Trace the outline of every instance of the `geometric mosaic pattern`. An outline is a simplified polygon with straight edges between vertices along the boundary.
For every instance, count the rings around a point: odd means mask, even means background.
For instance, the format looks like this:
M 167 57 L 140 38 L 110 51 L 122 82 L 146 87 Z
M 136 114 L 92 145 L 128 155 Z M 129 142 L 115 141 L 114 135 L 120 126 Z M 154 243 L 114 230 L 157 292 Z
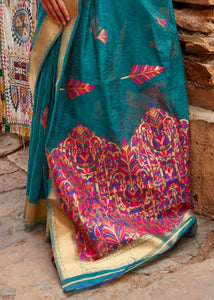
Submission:
M 10 74 L 10 80 L 11 84 L 18 85 L 22 85 L 30 87 L 29 86 L 29 59 L 24 57 L 14 56 L 12 55 L 13 56 L 9 56 Z
M 33 110 L 32 98 L 29 85 L 29 60 L 32 40 L 36 24 L 36 15 L 37 9 L 36 0 L 26 1 L 22 0 L 6 1 L 0 0 L 0 32 L 1 38 L 0 43 L 1 47 L 2 69 L 4 92 L 4 96 L 1 101 L 2 110 L 3 130 L 4 131 L 17 133 L 23 136 L 29 136 L 32 118 L 32 108 Z

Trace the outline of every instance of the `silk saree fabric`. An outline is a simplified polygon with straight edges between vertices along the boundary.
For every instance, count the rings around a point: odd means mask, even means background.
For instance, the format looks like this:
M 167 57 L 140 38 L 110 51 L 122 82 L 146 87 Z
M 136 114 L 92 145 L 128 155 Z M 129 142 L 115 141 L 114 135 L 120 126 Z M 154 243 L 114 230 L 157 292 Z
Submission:
M 71 15 L 71 22 L 65 28 L 53 23 L 46 15 L 41 5 L 39 7 L 39 17 L 31 59 L 31 87 L 35 102 L 31 138 L 25 216 L 26 226 L 32 227 L 38 223 L 48 219 L 54 258 L 64 292 L 85 288 L 106 282 L 144 264 L 168 250 L 184 235 L 189 236 L 193 235 L 196 227 L 191 198 L 189 175 L 189 129 L 187 101 L 183 65 L 171 1 L 115 0 L 102 1 L 89 0 L 81 1 L 66 1 Z

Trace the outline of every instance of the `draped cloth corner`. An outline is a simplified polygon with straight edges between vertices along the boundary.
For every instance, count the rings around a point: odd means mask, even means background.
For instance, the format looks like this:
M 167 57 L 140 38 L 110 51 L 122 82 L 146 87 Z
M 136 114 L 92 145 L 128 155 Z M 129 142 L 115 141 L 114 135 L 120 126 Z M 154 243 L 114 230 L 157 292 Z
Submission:
M 116 277 L 135 269 L 151 261 L 168 250 L 188 231 L 193 233 L 196 229 L 196 221 L 195 217 L 191 212 L 187 212 L 183 217 L 179 225 L 176 229 L 169 233 L 160 236 L 156 235 L 147 234 L 137 241 L 127 245 L 122 248 L 110 253 L 109 255 L 94 261 L 88 261 L 80 260 L 78 256 L 78 249 L 75 233 L 75 229 L 73 225 L 60 207 L 58 199 L 54 189 L 51 192 L 48 207 L 48 213 L 52 244 L 54 251 L 55 262 L 59 273 L 62 287 L 64 292 L 86 288 L 108 282 Z
M 197 227 L 192 205 L 189 175 L 189 127 L 187 99 L 182 59 L 171 1 L 160 0 L 157 5 L 154 0 L 147 3 L 141 0 L 99 1 L 92 0 L 82 1 L 67 1 L 72 21 L 65 27 L 55 24 L 48 18 L 40 4 L 38 22 L 31 59 L 31 87 L 34 97 L 34 111 L 31 137 L 25 215 L 26 226 L 32 227 L 39 222 L 44 221 L 47 215 L 54 258 L 64 292 L 100 285 L 127 272 L 143 265 L 170 249 L 181 237 L 194 235 Z

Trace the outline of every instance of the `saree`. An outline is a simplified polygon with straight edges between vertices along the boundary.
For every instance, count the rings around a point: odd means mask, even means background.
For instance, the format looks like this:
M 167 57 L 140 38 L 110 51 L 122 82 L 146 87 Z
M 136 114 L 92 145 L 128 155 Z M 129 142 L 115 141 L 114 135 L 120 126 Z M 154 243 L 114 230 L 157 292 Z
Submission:
M 136 0 L 105 1 L 85 0 L 66 1 L 72 19 L 67 26 L 63 27 L 51 21 L 40 4 L 37 27 L 31 56 L 30 75 L 31 89 L 34 99 L 34 109 L 31 135 L 25 216 L 25 223 L 28 228 L 46 220 L 50 234 L 54 259 L 60 278 L 62 287 L 65 292 L 99 285 L 146 263 L 170 249 L 181 237 L 194 235 L 196 228 L 196 219 L 193 213 L 190 188 L 189 171 L 189 129 L 187 100 L 183 65 L 171 0 L 150 1 Z

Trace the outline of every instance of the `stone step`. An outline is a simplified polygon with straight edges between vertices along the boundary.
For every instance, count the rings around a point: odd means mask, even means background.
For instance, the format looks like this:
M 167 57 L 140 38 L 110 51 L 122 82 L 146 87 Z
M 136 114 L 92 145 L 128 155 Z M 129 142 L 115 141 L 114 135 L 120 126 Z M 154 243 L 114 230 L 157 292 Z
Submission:
M 19 136 L 15 135 L 17 134 L 4 133 L 3 135 L 0 135 L 0 158 L 12 153 L 13 153 L 19 149 L 22 148 L 23 144 L 22 141 Z
M 214 32 L 214 0 L 174 0 L 174 11 L 180 39 L 184 60 L 185 69 L 189 102 L 192 105 L 197 106 L 214 111 Z

